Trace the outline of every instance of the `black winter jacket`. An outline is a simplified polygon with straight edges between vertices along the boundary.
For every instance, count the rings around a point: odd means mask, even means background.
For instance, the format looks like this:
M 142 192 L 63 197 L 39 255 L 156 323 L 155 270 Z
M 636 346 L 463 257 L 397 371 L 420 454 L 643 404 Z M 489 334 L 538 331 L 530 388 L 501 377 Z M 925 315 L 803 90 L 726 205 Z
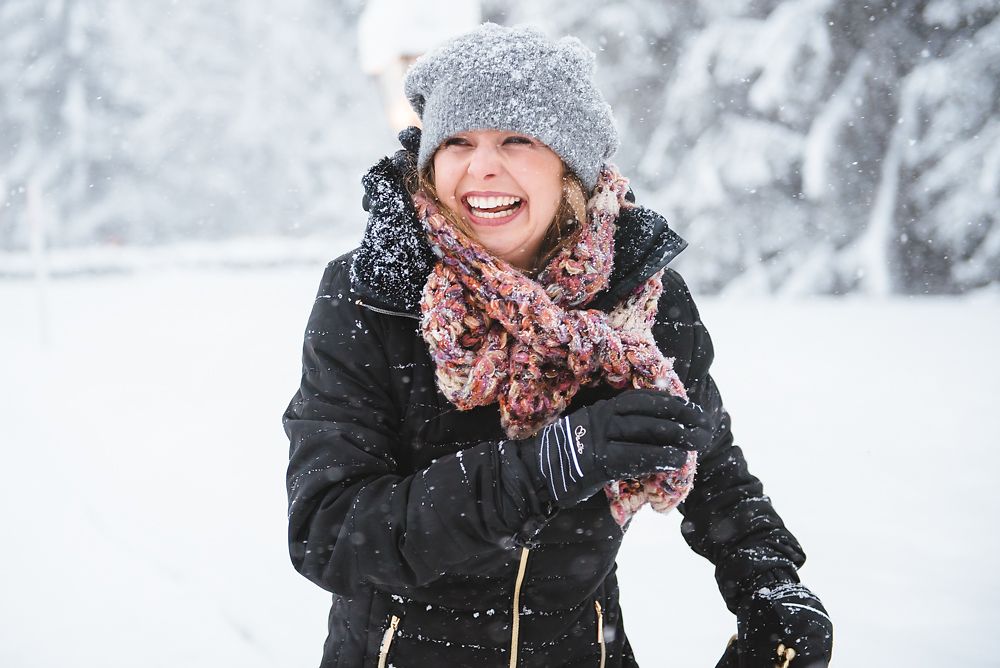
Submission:
M 603 492 L 573 508 L 554 512 L 541 501 L 517 457 L 498 445 L 504 438 L 496 405 L 461 412 L 436 389 L 433 363 L 419 332 L 417 299 L 433 259 L 419 229 L 400 218 L 405 209 L 390 199 L 373 202 L 372 218 L 361 248 L 328 264 L 306 329 L 302 381 L 283 418 L 291 444 L 288 474 L 290 559 L 302 574 L 334 595 L 321 667 L 391 666 L 406 668 L 433 666 L 509 667 L 515 644 L 518 667 L 635 666 L 619 608 L 614 561 L 625 532 L 612 519 Z M 791 579 L 805 557 L 795 538 L 786 530 L 733 441 L 730 422 L 709 371 L 713 356 L 712 343 L 682 278 L 668 268 L 653 335 L 664 354 L 675 357 L 675 367 L 691 398 L 717 418 L 713 446 L 701 456 L 694 489 L 681 507 L 683 536 L 694 550 L 712 561 L 723 597 L 733 611 L 747 582 L 765 571 L 785 569 Z M 685 245 L 656 213 L 640 207 L 622 211 L 615 236 L 616 258 L 611 287 L 590 305 L 607 310 L 632 288 L 668 263 Z M 575 398 L 570 411 L 612 395 L 615 389 L 586 387 Z

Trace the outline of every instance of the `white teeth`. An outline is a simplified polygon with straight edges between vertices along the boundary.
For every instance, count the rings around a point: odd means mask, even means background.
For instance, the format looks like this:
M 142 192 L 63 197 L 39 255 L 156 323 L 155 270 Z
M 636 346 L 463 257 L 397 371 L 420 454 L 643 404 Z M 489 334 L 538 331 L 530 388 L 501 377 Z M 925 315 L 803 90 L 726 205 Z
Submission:
M 474 208 L 481 209 L 494 208 L 498 206 L 507 206 L 512 205 L 520 201 L 518 197 L 504 196 L 493 196 L 489 197 L 469 196 L 466 198 L 469 205 Z
M 506 217 L 511 215 L 512 209 L 506 209 L 501 211 L 495 212 L 489 212 L 477 210 L 474 214 L 476 218 L 481 218 L 485 219 L 490 218 L 495 218 Z

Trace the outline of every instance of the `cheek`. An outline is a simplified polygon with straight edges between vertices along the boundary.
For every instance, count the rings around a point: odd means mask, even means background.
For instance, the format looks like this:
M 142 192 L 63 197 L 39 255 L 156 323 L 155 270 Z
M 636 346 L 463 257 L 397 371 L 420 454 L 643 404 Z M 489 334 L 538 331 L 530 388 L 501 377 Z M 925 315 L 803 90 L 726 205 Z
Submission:
M 441 201 L 450 206 L 455 200 L 455 190 L 459 180 L 456 174 L 455 167 L 450 160 L 434 158 L 434 186 Z
M 559 178 L 555 180 L 546 179 L 547 182 L 540 186 L 538 196 L 539 200 L 543 203 L 545 213 L 551 218 L 555 216 L 562 198 L 562 180 Z
M 562 164 L 553 153 L 552 156 L 545 156 L 532 165 L 531 174 L 532 181 L 536 184 L 535 191 L 535 196 L 538 201 L 543 204 L 545 211 L 554 216 L 562 197 Z

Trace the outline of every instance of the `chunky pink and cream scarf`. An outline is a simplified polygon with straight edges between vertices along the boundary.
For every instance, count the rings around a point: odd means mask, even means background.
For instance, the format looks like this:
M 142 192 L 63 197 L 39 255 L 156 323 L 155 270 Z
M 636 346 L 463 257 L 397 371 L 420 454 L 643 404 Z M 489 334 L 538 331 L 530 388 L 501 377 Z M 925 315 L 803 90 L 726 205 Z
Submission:
M 672 358 L 665 358 L 656 345 L 651 331 L 662 289 L 661 270 L 607 314 L 584 306 L 608 285 L 613 263 L 613 233 L 620 208 L 632 206 L 625 198 L 628 181 L 609 166 L 604 168 L 588 203 L 586 224 L 579 226 L 577 239 L 563 248 L 533 280 L 455 229 L 424 194 L 419 193 L 413 198 L 433 248 L 440 258 L 425 285 L 421 302 L 423 334 L 435 363 L 438 387 L 461 411 L 498 402 L 502 426 L 511 438 L 526 438 L 557 419 L 581 387 L 604 382 L 616 388 L 657 388 L 685 398 L 685 389 L 674 371 Z M 653 473 L 639 480 L 614 481 L 605 486 L 613 517 L 621 526 L 647 502 L 658 512 L 667 512 L 685 499 L 693 484 L 697 458 L 692 452 L 681 470 Z

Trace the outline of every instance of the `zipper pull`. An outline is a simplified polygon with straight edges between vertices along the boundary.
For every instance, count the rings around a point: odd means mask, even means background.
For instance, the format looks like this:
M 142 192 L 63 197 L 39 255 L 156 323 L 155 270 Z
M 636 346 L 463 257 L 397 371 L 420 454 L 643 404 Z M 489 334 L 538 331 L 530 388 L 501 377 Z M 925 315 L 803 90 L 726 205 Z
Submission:
M 603 613 L 601 605 L 599 601 L 595 599 L 595 609 L 597 616 L 597 640 L 600 650 L 600 668 L 604 668 L 606 661 L 606 648 L 604 635 L 603 618 Z
M 779 643 L 776 650 L 780 663 L 775 664 L 777 668 L 789 668 L 791 660 L 795 658 L 796 654 L 795 650 L 791 647 L 786 647 L 783 643 Z
M 520 616 L 520 594 L 526 570 L 526 566 L 531 549 L 524 545 L 521 550 L 521 554 L 514 588 L 512 606 L 511 644 L 509 668 L 516 668 L 518 663 L 519 634 Z
M 390 621 L 389 627 L 387 627 L 380 645 L 379 651 L 378 668 L 385 668 L 389 651 L 394 635 L 397 630 L 400 619 L 397 615 L 392 615 Z

